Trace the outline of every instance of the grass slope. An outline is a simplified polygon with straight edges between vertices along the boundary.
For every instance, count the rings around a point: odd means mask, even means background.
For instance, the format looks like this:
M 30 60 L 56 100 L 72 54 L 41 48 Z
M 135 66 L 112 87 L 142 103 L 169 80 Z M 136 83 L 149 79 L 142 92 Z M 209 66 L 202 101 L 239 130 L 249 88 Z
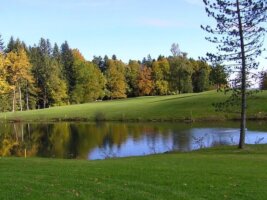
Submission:
M 32 158 L 28 159 L 18 158 L 0 158 L 0 200 L 16 199 L 25 200 L 37 199 L 41 200 L 52 199 L 85 199 L 100 200 L 104 199 L 115 200 L 126 199 L 141 200 L 145 199 L 158 200 L 169 200 L 178 199 L 182 200 L 221 199 L 236 199 L 265 200 L 267 196 L 267 192 L 266 188 L 267 182 L 267 159 L 266 155 L 267 151 L 267 145 L 260 145 L 256 146 L 249 146 L 247 150 L 236 150 L 236 147 L 226 147 L 215 149 L 211 149 L 188 153 L 178 153 L 119 159 L 98 161 L 64 160 Z
M 106 120 L 113 121 L 111 120 L 120 121 L 118 120 L 127 121 L 151 121 L 155 120 L 157 121 L 194 120 L 198 121 L 205 120 L 215 120 L 234 119 L 239 118 L 239 114 L 229 113 L 216 113 L 211 103 L 223 101 L 226 97 L 224 94 L 213 91 L 196 94 L 186 94 L 170 96 L 143 97 L 121 100 L 108 101 L 98 102 L 76 105 L 57 107 L 47 109 L 9 113 L 4 113 L 0 114 L 0 120 L 34 121 L 50 121 L 57 120 L 55 121 L 74 120 Z M 267 106 L 266 102 L 267 98 L 267 90 L 258 94 L 249 101 L 248 112 L 248 117 L 254 119 L 265 119 L 267 116 Z

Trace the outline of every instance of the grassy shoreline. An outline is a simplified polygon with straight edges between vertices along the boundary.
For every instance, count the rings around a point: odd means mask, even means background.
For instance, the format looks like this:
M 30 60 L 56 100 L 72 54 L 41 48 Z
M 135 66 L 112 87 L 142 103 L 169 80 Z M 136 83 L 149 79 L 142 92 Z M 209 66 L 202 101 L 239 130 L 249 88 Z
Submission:
M 29 111 L 1 113 L 0 116 L 0 121 L 20 121 L 24 122 L 59 121 L 133 121 L 137 122 L 154 121 L 176 121 L 183 122 L 206 121 L 214 121 L 235 120 L 239 119 L 239 113 L 228 113 L 216 112 L 211 103 L 221 102 L 228 97 L 223 94 L 212 91 L 195 94 L 185 94 L 169 96 L 143 97 L 133 98 L 121 100 L 106 101 L 75 105 L 58 107 L 53 107 L 46 109 Z M 248 101 L 248 107 L 247 118 L 250 120 L 267 120 L 267 104 L 265 103 L 267 99 L 267 91 L 263 91 L 256 95 Z
M 267 182 L 267 175 L 266 171 L 267 159 L 266 155 L 267 151 L 267 145 L 252 145 L 243 150 L 239 150 L 235 147 L 221 147 L 209 149 L 205 149 L 188 153 L 173 153 L 140 157 L 134 157 L 96 161 L 74 160 L 31 158 L 27 159 L 21 158 L 0 158 L 0 199 L 30 199 L 92 199 L 96 200 L 105 199 L 141 199 L 165 200 L 180 199 L 249 199 L 262 200 L 266 198 L 267 194 L 266 186 Z

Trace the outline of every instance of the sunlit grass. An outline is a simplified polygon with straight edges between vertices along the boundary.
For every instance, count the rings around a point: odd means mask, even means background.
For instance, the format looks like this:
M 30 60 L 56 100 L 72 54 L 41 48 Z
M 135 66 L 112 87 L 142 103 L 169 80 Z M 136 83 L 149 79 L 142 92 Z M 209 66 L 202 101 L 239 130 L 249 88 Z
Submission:
M 11 113 L 4 113 L 0 114 L 0 120 L 35 121 L 44 121 L 77 120 L 100 120 L 133 121 L 176 121 L 193 120 L 197 121 L 206 120 L 215 120 L 234 119 L 239 118 L 239 113 L 224 113 L 216 112 L 212 104 L 218 102 L 222 101 L 227 97 L 222 93 L 218 93 L 214 91 L 207 92 L 194 94 L 186 94 L 170 96 L 143 97 L 120 100 L 98 102 L 94 102 L 85 104 L 57 107 L 40 110 L 27 111 Z M 266 119 L 267 115 L 267 106 L 266 102 L 267 98 L 267 91 L 265 91 L 256 95 L 256 96 L 249 100 L 248 109 L 248 118 L 255 119 Z
M 266 158 L 267 148 L 266 144 L 257 146 L 250 146 L 243 150 L 237 150 L 236 147 L 230 147 L 216 148 L 188 153 L 178 153 L 119 159 L 96 161 L 67 160 L 32 158 L 28 159 L 20 158 L 0 158 L 0 199 L 18 199 L 22 200 L 41 199 L 90 199 L 99 200 L 104 199 L 125 200 L 129 199 L 138 200 L 146 199 L 157 200 L 179 199 L 183 200 L 194 199 L 234 199 L 265 200 L 267 195 L 266 184 L 267 186 L 267 156 Z

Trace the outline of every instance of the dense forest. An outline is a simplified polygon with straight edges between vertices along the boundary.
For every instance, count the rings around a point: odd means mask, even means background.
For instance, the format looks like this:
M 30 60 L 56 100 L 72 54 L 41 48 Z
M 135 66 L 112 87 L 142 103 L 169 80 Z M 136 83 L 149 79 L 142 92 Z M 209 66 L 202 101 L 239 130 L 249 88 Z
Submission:
M 9 42 L 5 45 L 0 36 L 0 111 L 11 111 L 47 108 L 51 106 L 55 106 L 84 103 L 98 100 L 117 99 L 142 96 L 155 95 L 170 95 L 175 94 L 206 91 L 217 88 L 227 84 L 227 74 L 222 65 L 212 66 L 203 61 L 188 58 L 186 53 L 180 51 L 178 44 L 172 44 L 171 49 L 172 55 L 168 57 L 160 56 L 156 59 L 152 59 L 150 54 L 141 61 L 137 60 L 131 60 L 127 63 L 122 62 L 114 54 L 111 59 L 107 56 L 95 56 L 91 61 L 87 61 L 78 49 L 72 49 L 66 40 L 60 47 L 55 43 L 53 46 L 48 39 L 41 38 L 38 44 L 33 46 L 27 46 L 24 42 L 19 39 L 10 38 Z

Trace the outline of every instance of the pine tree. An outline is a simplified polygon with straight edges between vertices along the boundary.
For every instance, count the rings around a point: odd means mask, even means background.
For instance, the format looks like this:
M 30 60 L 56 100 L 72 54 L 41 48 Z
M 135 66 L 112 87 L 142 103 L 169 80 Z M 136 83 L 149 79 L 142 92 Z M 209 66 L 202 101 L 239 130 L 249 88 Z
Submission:
M 8 53 L 13 51 L 14 52 L 19 52 L 20 49 L 24 49 L 27 53 L 28 51 L 26 44 L 18 38 L 15 41 L 12 35 L 7 45 L 7 48 L 5 49 L 5 53 Z
M 67 83 L 68 93 L 68 97 L 71 94 L 74 88 L 75 84 L 74 68 L 74 60 L 73 53 L 70 47 L 69 46 L 67 41 L 65 41 L 61 46 L 61 59 L 63 70 L 64 77 Z
M 258 65 L 259 65 L 256 59 L 261 53 L 265 34 L 266 31 L 264 27 L 267 20 L 267 4 L 266 0 L 203 0 L 208 16 L 214 18 L 218 25 L 214 29 L 211 26 L 201 27 L 209 33 L 216 36 L 207 37 L 207 40 L 213 43 L 217 44 L 218 53 L 216 54 L 208 53 L 208 60 L 216 64 L 220 64 L 224 63 L 229 66 L 229 70 L 232 72 L 237 71 L 240 75 L 240 79 L 236 80 L 238 87 L 234 88 L 232 97 L 239 96 L 241 105 L 241 114 L 240 133 L 239 148 L 243 148 L 245 143 L 246 118 L 247 98 L 248 77 L 251 69 L 257 69 Z M 235 98 L 231 98 L 231 100 L 225 103 L 232 102 Z M 224 106 L 225 104 L 218 104 Z
M 54 59 L 58 61 L 59 62 L 61 62 L 60 58 L 61 60 L 61 56 L 59 48 L 57 44 L 58 43 L 55 43 L 53 49 L 53 53 L 52 54 Z
M 4 42 L 3 42 L 1 34 L 0 35 L 0 53 L 4 51 Z
M 38 46 L 36 47 L 30 48 L 30 60 L 33 67 L 32 71 L 34 75 L 38 89 L 38 108 L 45 108 L 51 106 L 58 105 L 62 105 L 66 104 L 67 98 L 67 85 L 63 75 L 62 76 L 62 71 L 61 56 L 57 44 L 52 48 L 49 40 L 41 38 Z

